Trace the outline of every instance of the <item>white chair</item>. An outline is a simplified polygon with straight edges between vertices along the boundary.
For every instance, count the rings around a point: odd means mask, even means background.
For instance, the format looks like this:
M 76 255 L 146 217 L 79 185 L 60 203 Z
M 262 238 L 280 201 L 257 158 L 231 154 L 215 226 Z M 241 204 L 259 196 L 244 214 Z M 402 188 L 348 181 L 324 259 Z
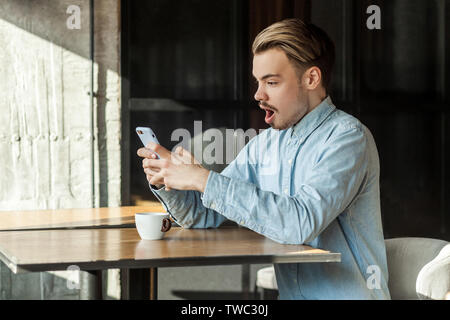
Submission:
M 263 293 L 259 296 L 264 300 L 269 300 L 276 299 L 278 295 L 278 289 L 274 269 L 274 265 L 267 267 L 258 270 L 256 277 L 255 296 L 258 292 L 257 288 L 261 288 Z
M 399 300 L 438 299 L 444 299 L 445 294 L 450 290 L 450 246 L 449 242 L 437 239 L 423 238 L 394 238 L 385 241 L 386 245 L 389 276 L 388 285 L 392 299 Z
M 410 238 L 397 238 L 385 240 L 387 255 L 389 278 L 388 285 L 392 299 L 397 300 L 438 299 L 444 299 L 446 294 L 450 292 L 450 243 L 442 240 L 426 238 Z M 278 289 L 273 266 L 260 269 L 257 273 L 256 282 L 256 288 L 262 288 L 264 298 Z

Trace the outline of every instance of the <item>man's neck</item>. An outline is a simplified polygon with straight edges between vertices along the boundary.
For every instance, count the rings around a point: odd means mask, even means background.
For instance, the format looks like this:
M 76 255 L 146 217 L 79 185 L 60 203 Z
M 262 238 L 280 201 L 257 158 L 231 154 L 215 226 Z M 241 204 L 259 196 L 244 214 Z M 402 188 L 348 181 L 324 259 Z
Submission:
M 313 93 L 308 97 L 308 102 L 309 108 L 307 113 L 308 113 L 315 109 L 323 100 L 327 98 L 328 95 L 324 89 L 321 90 Z
M 308 106 L 307 111 L 296 123 L 292 125 L 292 127 L 296 126 L 304 117 L 318 106 L 323 101 L 327 98 L 327 94 L 324 89 L 323 91 L 316 93 L 318 94 L 313 94 L 307 98 L 307 100 Z

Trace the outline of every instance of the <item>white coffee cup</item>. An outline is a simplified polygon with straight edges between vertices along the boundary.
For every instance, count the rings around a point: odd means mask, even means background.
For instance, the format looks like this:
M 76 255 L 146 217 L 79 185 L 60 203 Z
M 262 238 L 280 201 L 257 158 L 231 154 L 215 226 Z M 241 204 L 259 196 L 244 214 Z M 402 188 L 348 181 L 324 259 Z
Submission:
M 169 214 L 164 212 L 144 212 L 140 213 L 135 213 L 135 221 L 137 230 L 140 236 L 144 240 L 155 240 L 162 239 L 166 231 L 170 230 L 170 225 Z

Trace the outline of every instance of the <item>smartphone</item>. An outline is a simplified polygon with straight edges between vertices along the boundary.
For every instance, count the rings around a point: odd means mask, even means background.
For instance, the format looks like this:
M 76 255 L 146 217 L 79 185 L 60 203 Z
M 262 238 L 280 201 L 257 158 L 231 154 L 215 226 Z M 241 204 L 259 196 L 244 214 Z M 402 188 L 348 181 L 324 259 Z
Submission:
M 137 133 L 145 148 L 150 141 L 151 143 L 151 141 L 156 143 L 159 144 L 159 142 L 156 136 L 152 130 L 151 128 L 145 127 L 137 127 L 136 129 L 136 133 Z M 158 153 L 154 152 L 156 155 L 158 160 L 160 157 Z

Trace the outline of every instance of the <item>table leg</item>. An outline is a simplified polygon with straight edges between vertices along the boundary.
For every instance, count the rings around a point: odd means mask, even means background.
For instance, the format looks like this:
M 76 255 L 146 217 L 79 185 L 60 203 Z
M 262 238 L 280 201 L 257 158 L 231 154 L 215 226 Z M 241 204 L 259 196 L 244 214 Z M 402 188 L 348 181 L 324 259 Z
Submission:
M 151 298 L 151 269 L 121 269 L 121 299 L 126 300 L 147 300 Z
M 158 288 L 158 272 L 157 268 L 151 268 L 150 271 L 150 300 L 157 300 Z
M 248 264 L 243 264 L 242 267 L 241 281 L 242 285 L 242 299 L 246 300 L 250 299 L 250 294 L 249 296 L 250 290 L 250 265 Z

